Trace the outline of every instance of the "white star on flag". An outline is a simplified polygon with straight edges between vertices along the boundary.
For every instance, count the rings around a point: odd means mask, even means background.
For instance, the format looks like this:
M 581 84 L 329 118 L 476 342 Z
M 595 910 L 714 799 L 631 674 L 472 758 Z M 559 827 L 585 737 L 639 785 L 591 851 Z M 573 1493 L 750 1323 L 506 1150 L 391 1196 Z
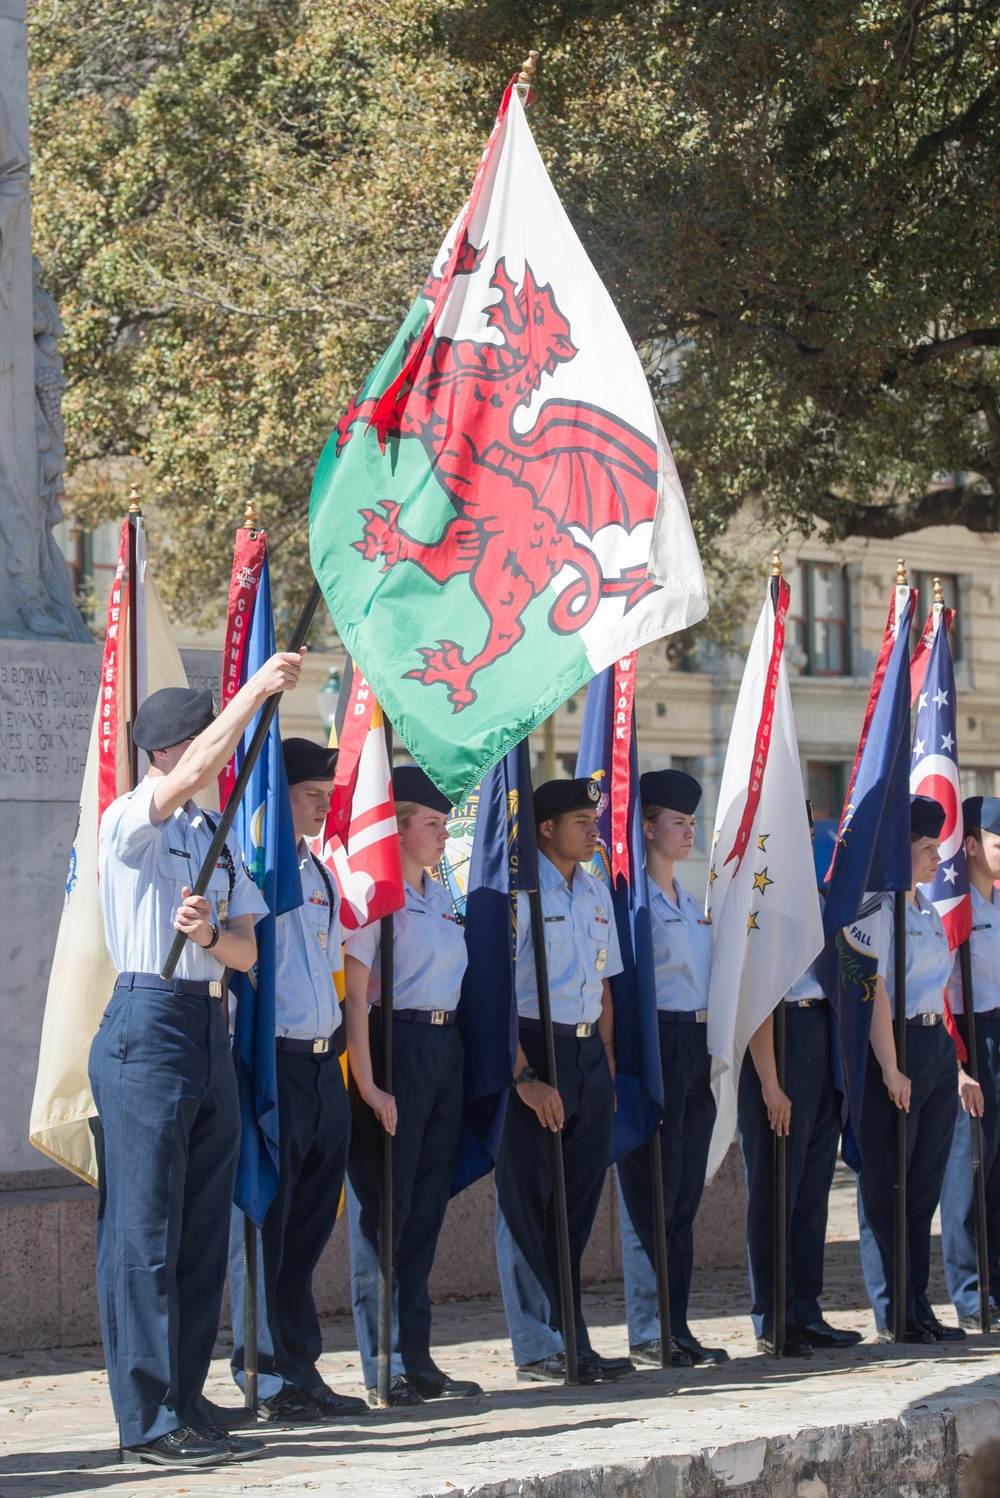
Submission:
M 971 919 L 968 876 L 964 852 L 961 786 L 957 752 L 956 696 L 945 616 L 943 609 L 935 624 L 916 721 L 910 779 L 910 794 L 922 794 L 940 801 L 946 815 L 939 841 L 940 863 L 933 883 L 922 888 L 942 919 L 952 951 L 967 937 Z
M 957 872 L 953 864 L 950 864 L 942 870 L 942 876 L 947 883 L 954 884 L 957 878 Z
M 928 699 L 926 693 L 921 692 L 918 703 L 918 710 L 926 708 Z
M 916 739 L 914 743 L 913 750 L 914 756 L 922 756 L 925 751 L 924 741 L 921 739 Z
M 955 741 L 950 731 L 948 734 L 942 736 L 942 742 L 941 746 L 943 750 L 950 752 L 954 747 Z
M 933 700 L 936 706 L 940 708 L 948 703 L 948 693 L 939 688 L 937 693 L 934 694 Z

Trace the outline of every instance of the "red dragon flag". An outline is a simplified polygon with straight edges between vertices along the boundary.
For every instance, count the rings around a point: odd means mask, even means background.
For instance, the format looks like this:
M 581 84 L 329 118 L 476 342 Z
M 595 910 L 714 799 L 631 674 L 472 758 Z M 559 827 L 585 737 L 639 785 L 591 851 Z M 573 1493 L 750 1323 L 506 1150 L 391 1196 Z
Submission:
M 750 1038 L 823 948 L 823 929 L 789 685 L 782 646 L 790 591 L 784 579 L 772 579 L 749 651 L 733 718 L 719 794 L 706 904 L 715 942 L 709 991 L 707 1038 L 719 1111 L 708 1169 L 713 1170 L 730 1144 L 735 1123 L 736 1088 L 741 1062 Z
M 310 522 L 312 564 L 340 634 L 407 748 L 456 805 L 496 761 L 596 673 L 641 645 L 695 623 L 707 613 L 705 581 L 678 476 L 636 350 L 553 190 L 513 84 L 508 87 L 469 195 L 397 337 L 343 415 L 320 460 L 313 487 Z

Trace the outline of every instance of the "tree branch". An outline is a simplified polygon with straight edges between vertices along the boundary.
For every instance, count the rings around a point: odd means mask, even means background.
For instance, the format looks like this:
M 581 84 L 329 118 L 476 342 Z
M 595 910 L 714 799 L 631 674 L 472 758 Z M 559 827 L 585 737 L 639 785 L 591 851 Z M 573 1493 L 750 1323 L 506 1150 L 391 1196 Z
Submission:
M 828 522 L 834 536 L 841 540 L 851 536 L 862 536 L 874 539 L 893 539 L 902 534 L 937 525 L 964 525 L 976 533 L 1000 533 L 1000 493 L 985 494 L 977 489 L 929 492 L 896 504 L 855 505 L 848 511 L 832 517 Z

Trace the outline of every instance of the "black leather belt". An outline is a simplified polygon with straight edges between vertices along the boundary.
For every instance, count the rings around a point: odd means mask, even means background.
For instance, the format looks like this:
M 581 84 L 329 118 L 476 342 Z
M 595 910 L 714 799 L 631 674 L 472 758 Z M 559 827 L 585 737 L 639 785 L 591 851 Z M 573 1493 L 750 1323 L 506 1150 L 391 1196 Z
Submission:
M 668 1023 L 688 1023 L 707 1024 L 708 1012 L 706 1008 L 694 1011 L 658 1010 L 658 1021 Z
M 824 997 L 817 997 L 813 998 L 806 998 L 798 1000 L 784 1000 L 787 1009 L 807 1009 L 821 1006 L 828 1001 Z
M 127 989 L 141 988 L 174 993 L 185 996 L 197 996 L 217 999 L 222 997 L 224 986 L 221 980 L 197 980 L 175 979 L 166 980 L 153 973 L 132 972 L 119 974 L 115 987 Z
M 290 1037 L 276 1037 L 276 1050 L 298 1054 L 306 1054 L 320 1056 L 331 1054 L 338 1054 L 338 1033 L 333 1036 L 311 1039 L 313 1040 Z
M 583 1022 L 576 1024 L 557 1023 L 553 1022 L 552 1028 L 554 1035 L 567 1036 L 579 1039 L 588 1038 L 597 1032 L 597 1022 Z M 520 1018 L 518 1022 L 520 1027 L 532 1031 L 541 1031 L 541 1021 L 530 1018 Z
M 405 1023 L 430 1025 L 435 1027 L 455 1024 L 457 1018 L 455 1010 L 400 1009 L 393 1008 L 393 1020 Z M 381 1006 L 373 1005 L 370 1010 L 373 1015 L 379 1015 Z

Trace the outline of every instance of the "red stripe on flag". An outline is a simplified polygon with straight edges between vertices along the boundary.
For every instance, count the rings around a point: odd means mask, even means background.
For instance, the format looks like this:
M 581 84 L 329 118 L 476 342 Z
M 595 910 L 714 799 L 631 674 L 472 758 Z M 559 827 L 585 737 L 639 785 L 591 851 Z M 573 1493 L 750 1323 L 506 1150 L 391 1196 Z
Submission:
M 239 528 L 236 533 L 222 662 L 220 710 L 225 708 L 239 690 L 247 641 L 249 637 L 266 550 L 266 532 Z M 232 758 L 219 774 L 220 808 L 225 808 L 235 779 L 234 762 Z
M 629 883 L 631 874 L 629 856 L 628 834 L 630 802 L 630 760 L 633 726 L 633 710 L 636 674 L 636 655 L 632 654 L 617 660 L 614 672 L 614 690 L 611 783 L 610 791 L 612 822 L 612 887 L 616 886 L 619 874 Z
M 362 750 L 368 733 L 376 701 L 374 692 L 359 670 L 355 667 L 351 684 L 351 690 L 340 736 L 332 797 L 324 834 L 324 844 L 334 838 L 345 843 L 348 841 L 353 799 L 358 775 Z
M 775 615 L 771 653 L 766 677 L 763 701 L 757 731 L 748 789 L 747 800 L 734 845 L 726 859 L 726 865 L 736 857 L 738 870 L 747 849 L 762 791 L 763 780 L 769 752 L 778 678 L 783 649 L 786 618 L 790 594 L 789 584 L 782 577 L 778 583 L 778 600 Z
M 105 809 L 118 797 L 118 749 L 120 692 L 123 679 L 121 672 L 123 655 L 127 655 L 128 582 L 127 571 L 129 544 L 129 524 L 127 518 L 122 525 L 119 555 L 108 604 L 106 633 L 102 660 L 98 706 L 99 721 L 98 762 L 98 828 Z
M 911 706 L 916 705 L 925 680 L 934 633 L 934 608 L 932 607 L 923 631 L 911 657 L 910 667 L 911 689 Z M 943 609 L 946 629 L 950 629 L 956 611 L 952 609 Z

